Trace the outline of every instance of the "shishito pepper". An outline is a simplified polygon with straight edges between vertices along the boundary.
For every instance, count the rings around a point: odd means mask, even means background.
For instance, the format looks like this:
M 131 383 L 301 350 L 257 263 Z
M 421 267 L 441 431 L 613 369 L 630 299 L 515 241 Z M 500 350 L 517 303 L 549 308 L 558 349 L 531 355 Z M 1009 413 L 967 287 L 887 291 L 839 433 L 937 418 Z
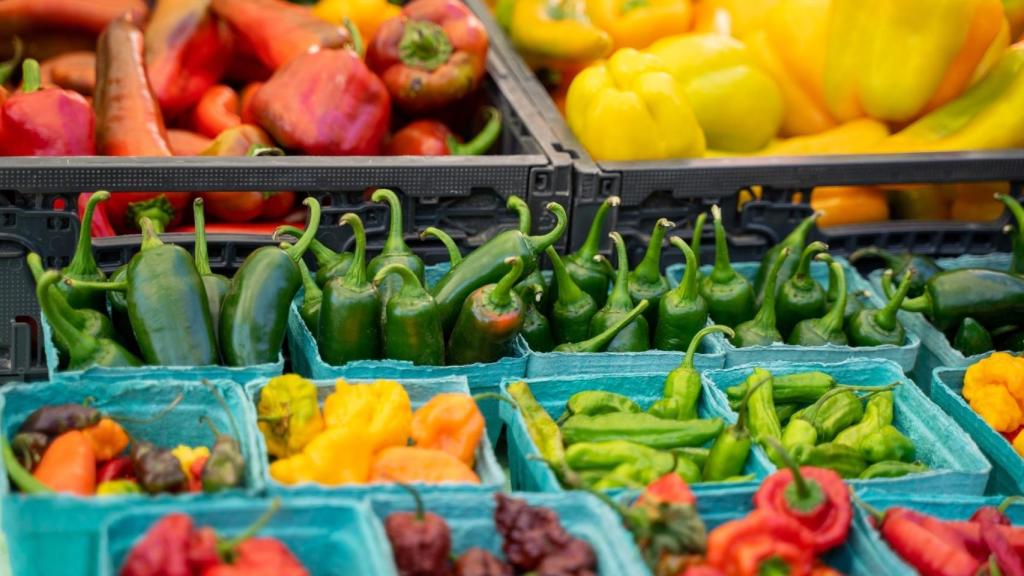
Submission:
M 913 442 L 892 425 L 886 425 L 864 437 L 859 446 L 860 452 L 869 463 L 876 463 L 884 461 L 896 461 L 911 462 L 915 459 L 916 449 Z
M 371 197 L 372 202 L 385 202 L 389 207 L 389 223 L 388 234 L 381 252 L 366 264 L 366 273 L 371 278 L 376 278 L 380 270 L 391 264 L 398 264 L 411 271 L 420 283 L 424 282 L 424 266 L 422 260 L 409 249 L 404 240 L 401 202 L 396 193 L 388 189 L 381 188 L 374 191 Z M 385 279 L 379 286 L 382 304 L 386 304 L 393 294 L 397 293 L 399 287 L 408 284 L 396 277 Z
M 892 391 L 884 391 L 872 395 L 868 400 L 862 417 L 859 422 L 842 430 L 834 439 L 833 443 L 846 445 L 857 449 L 866 437 L 886 426 L 891 425 L 894 414 L 894 399 Z
M 610 35 L 593 24 L 587 16 L 587 3 L 582 0 L 500 0 L 497 9 L 498 19 L 507 30 L 514 46 L 534 65 L 568 66 L 585 64 L 602 57 L 608 52 L 612 44 Z
M 383 23 L 367 49 L 367 61 L 370 68 L 380 76 L 398 107 L 409 113 L 422 113 L 444 108 L 462 99 L 479 85 L 485 71 L 488 42 L 487 33 L 482 23 L 464 4 L 455 0 L 415 0 L 404 7 L 400 16 Z
M 793 455 L 802 466 L 806 466 L 829 469 L 834 471 L 844 478 L 852 479 L 857 478 L 867 469 L 867 463 L 859 451 L 848 446 L 827 442 L 813 446 L 806 445 L 795 447 Z
M 443 365 L 445 356 L 444 351 L 444 335 L 436 303 L 411 270 L 403 265 L 394 263 L 381 267 L 372 281 L 378 286 L 390 275 L 397 275 L 401 280 L 401 289 L 383 304 L 384 312 L 382 324 L 384 356 L 390 359 L 410 361 L 418 365 Z
M 526 425 L 527 432 L 537 449 L 542 460 L 548 464 L 558 472 L 565 466 L 565 447 L 559 426 L 535 398 L 527 383 L 520 381 L 508 385 L 507 390 L 517 407 Z
M 634 304 L 627 282 L 629 267 L 627 253 L 624 241 L 618 232 L 611 232 L 610 236 L 615 244 L 617 256 L 617 272 L 616 279 L 606 305 L 590 319 L 590 336 L 596 336 L 618 321 L 622 317 L 630 312 Z M 608 352 L 642 352 L 649 350 L 649 328 L 647 320 L 643 317 L 639 317 L 616 335 L 606 347 Z
M 629 294 L 635 304 L 646 299 L 651 303 L 647 317 L 650 324 L 656 323 L 659 303 L 663 294 L 669 291 L 669 284 L 667 279 L 661 272 L 661 262 L 662 246 L 665 235 L 668 231 L 675 227 L 674 223 L 662 217 L 656 222 L 643 258 L 634 270 L 630 271 L 628 278 Z
M 747 411 L 747 403 L 754 392 L 760 387 L 771 381 L 771 375 L 752 384 L 738 409 L 738 418 L 736 423 L 726 428 L 718 437 L 712 445 L 709 454 L 702 471 L 702 480 L 707 481 L 722 481 L 741 474 L 744 468 L 749 455 L 752 442 L 751 435 L 746 425 Z
M 365 259 L 366 239 L 362 221 L 356 213 L 346 213 L 341 220 L 342 225 L 347 224 L 353 227 L 356 242 L 355 255 L 344 277 L 331 279 L 323 288 L 318 334 L 318 344 L 321 357 L 331 365 L 342 365 L 350 361 L 373 359 L 378 358 L 381 352 L 380 331 L 380 299 L 376 287 L 367 278 Z
M 663 388 L 663 398 L 654 403 L 649 411 L 660 417 L 681 420 L 689 420 L 697 418 L 697 408 L 702 389 L 702 385 L 700 373 L 694 366 L 695 354 L 706 335 L 717 332 L 732 336 L 732 330 L 726 326 L 716 325 L 699 330 L 690 341 L 685 357 L 681 364 L 667 375 Z
M 584 242 L 576 252 L 566 255 L 563 259 L 566 270 L 578 287 L 591 296 L 598 307 L 603 307 L 608 296 L 609 274 L 605 261 L 596 261 L 595 257 L 599 254 L 602 233 L 607 215 L 610 209 L 620 204 L 620 198 L 616 196 L 609 196 L 602 201 L 594 216 Z
M 628 48 L 644 49 L 660 38 L 684 33 L 689 30 L 692 16 L 691 0 L 647 0 L 640 2 L 625 0 L 598 0 L 587 2 L 587 14 L 595 25 L 607 32 L 612 37 L 614 49 L 629 47 Z
M 642 411 L 639 405 L 628 397 L 613 392 L 589 390 L 576 393 L 567 400 L 565 411 L 558 421 L 563 421 L 573 415 L 579 414 L 592 415 L 617 412 L 638 413 Z
M 720 418 L 687 420 L 683 421 L 662 419 L 647 413 L 611 413 L 594 416 L 578 415 L 570 417 L 562 426 L 561 433 L 566 444 L 570 445 L 581 442 L 596 442 L 612 440 L 626 440 L 654 448 L 664 449 L 689 446 L 701 446 L 721 433 L 724 425 Z
M 457 458 L 470 467 L 474 465 L 476 451 L 484 431 L 484 419 L 473 397 L 459 393 L 445 393 L 436 395 L 415 411 L 411 422 L 410 437 L 415 446 L 422 448 L 435 449 L 446 452 Z
M 707 303 L 699 293 L 698 274 L 699 262 L 695 253 L 681 238 L 673 237 L 669 241 L 682 251 L 686 260 L 685 272 L 679 286 L 663 295 L 659 302 L 658 316 L 653 339 L 653 347 L 660 350 L 682 350 L 689 346 L 695 335 L 706 325 L 709 313 Z M 695 231 L 695 242 L 698 237 Z
M 780 270 L 789 253 L 789 249 L 785 248 L 777 254 L 768 272 L 768 278 L 764 286 L 764 298 L 759 309 L 754 318 L 737 326 L 732 341 L 734 345 L 741 348 L 755 346 L 770 346 L 773 342 L 783 342 L 782 335 L 776 327 L 776 289 Z
M 313 383 L 294 374 L 273 377 L 261 391 L 257 407 L 258 426 L 264 437 L 269 455 L 281 458 L 290 456 L 301 451 L 310 440 L 323 429 L 324 425 L 318 401 L 316 388 Z
M 905 274 L 896 293 L 881 310 L 863 310 L 856 314 L 849 323 L 848 332 L 851 343 L 855 346 L 878 346 L 885 345 L 902 346 L 906 335 L 903 327 L 896 314 L 901 304 L 909 291 L 913 272 L 908 270 Z M 884 274 L 885 281 L 891 282 L 892 270 L 887 270 Z
M 776 405 L 781 405 L 794 403 L 805 404 L 810 404 L 815 402 L 837 384 L 830 374 L 818 371 L 791 374 L 777 375 L 773 378 L 773 400 Z M 726 389 L 726 393 L 732 407 L 735 408 L 746 393 L 748 386 L 746 382 Z
M 0 101 L 0 156 L 90 156 L 96 153 L 94 141 L 95 117 L 86 99 L 77 93 L 57 88 L 40 88 L 39 62 L 29 58 L 23 62 L 22 82 L 20 90 Z
M 582 341 L 588 337 L 591 323 L 598 310 L 595 300 L 578 286 L 568 272 L 567 268 L 553 247 L 548 247 L 547 254 L 552 266 L 558 295 L 552 307 L 551 320 L 552 332 L 556 343 L 562 344 Z
M 791 277 L 783 282 L 778 292 L 777 312 L 778 328 L 784 338 L 788 336 L 798 322 L 822 316 L 826 310 L 826 293 L 820 284 L 810 276 L 810 268 L 811 260 L 815 255 L 828 249 L 827 245 L 822 242 L 812 242 L 805 247 L 795 271 Z
M 495 362 L 506 354 L 509 343 L 517 334 L 523 322 L 523 304 L 521 298 L 512 289 L 523 272 L 523 260 L 518 257 L 512 257 L 505 262 L 513 268 L 496 284 L 486 285 L 473 292 L 464 303 L 449 339 L 446 354 L 448 362 L 455 365 Z
M 701 157 L 705 151 L 705 138 L 695 115 L 687 100 L 684 87 L 666 70 L 662 61 L 657 57 L 627 48 L 616 52 L 606 61 L 601 61 L 587 68 L 574 78 L 567 94 L 566 113 L 568 124 L 588 152 L 597 160 L 650 160 L 672 158 Z M 530 4 L 525 1 L 516 4 Z
M 710 274 L 706 275 L 701 282 L 700 292 L 707 304 L 712 319 L 717 323 L 733 327 L 753 318 L 755 302 L 754 292 L 750 282 L 734 270 L 729 260 L 728 245 L 719 207 L 716 205 L 711 207 L 715 230 L 716 257 L 714 266 Z
M 368 480 L 373 452 L 372 444 L 366 441 L 364 434 L 354 427 L 344 426 L 327 429 L 316 435 L 300 452 L 289 457 L 276 460 L 269 465 L 269 473 L 274 480 L 283 484 L 295 484 L 307 482 L 315 482 L 330 486 L 354 483 L 364 483 Z

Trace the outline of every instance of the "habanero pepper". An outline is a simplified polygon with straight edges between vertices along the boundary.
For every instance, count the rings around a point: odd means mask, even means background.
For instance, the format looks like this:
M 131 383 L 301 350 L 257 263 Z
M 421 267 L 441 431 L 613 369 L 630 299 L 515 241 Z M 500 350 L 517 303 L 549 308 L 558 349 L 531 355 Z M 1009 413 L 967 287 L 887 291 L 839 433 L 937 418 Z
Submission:
M 294 374 L 273 377 L 260 392 L 257 408 L 257 424 L 265 439 L 268 453 L 278 458 L 286 458 L 300 452 L 324 427 L 323 419 L 318 401 L 316 387 L 312 382 Z
M 523 258 L 511 257 L 505 263 L 512 267 L 497 284 L 489 284 L 474 291 L 466 300 L 455 324 L 448 342 L 447 357 L 449 363 L 455 365 L 494 362 L 506 355 L 509 343 L 518 333 L 523 321 L 523 304 L 521 298 L 512 289 L 521 276 L 524 267 Z
M 195 106 L 190 113 L 190 128 L 196 132 L 211 138 L 216 138 L 224 131 L 244 123 L 240 115 L 239 95 L 230 87 L 222 84 L 218 84 L 208 87 L 198 98 Z
M 120 480 L 134 480 L 134 474 L 132 461 L 130 456 L 125 455 L 114 458 L 102 464 L 98 470 L 96 479 L 98 484 L 111 481 Z
M 909 292 L 911 281 L 914 275 L 913 270 L 908 270 L 905 274 L 896 293 L 881 310 L 863 310 L 854 315 L 849 324 L 848 330 L 850 342 L 854 346 L 880 346 L 885 345 L 902 346 L 906 336 L 904 327 L 897 317 L 897 311 Z M 883 282 L 891 282 L 892 270 L 887 270 L 883 276 Z
M 552 351 L 556 345 L 548 318 L 537 308 L 542 299 L 543 289 L 539 284 L 525 284 L 521 281 L 514 289 L 523 301 L 524 308 L 523 315 L 523 324 L 520 330 L 520 334 L 526 342 L 531 351 L 542 353 Z
M 474 464 L 476 451 L 484 431 L 484 419 L 476 402 L 478 398 L 459 393 L 444 393 L 436 395 L 414 412 L 410 428 L 410 438 L 416 447 L 441 450 L 457 458 L 471 468 Z
M 781 241 L 776 244 L 765 253 L 753 282 L 754 290 L 757 296 L 757 303 L 764 300 L 764 285 L 768 278 L 769 269 L 777 254 L 784 249 L 789 248 L 789 254 L 777 276 L 777 287 L 786 282 L 793 274 L 800 259 L 806 243 L 807 236 L 823 213 L 816 211 L 804 219 Z
M 732 330 L 725 325 L 715 325 L 699 330 L 690 341 L 686 354 L 681 364 L 670 372 L 666 377 L 663 387 L 663 399 L 657 401 L 650 407 L 649 412 L 659 417 L 680 420 L 691 420 L 697 418 L 697 409 L 700 396 L 702 392 L 702 385 L 700 373 L 694 366 L 695 354 L 704 338 L 709 334 L 719 332 L 728 335 L 732 335 Z
M 780 270 L 789 253 L 789 249 L 785 248 L 777 253 L 768 272 L 769 276 L 764 286 L 764 298 L 759 309 L 753 319 L 735 326 L 735 335 L 731 343 L 740 348 L 755 346 L 769 346 L 775 342 L 783 342 L 782 335 L 776 327 L 776 296 L 777 292 L 776 288 Z
M 828 250 L 827 244 L 817 241 L 809 244 L 804 248 L 793 275 L 782 283 L 778 291 L 777 312 L 777 326 L 783 337 L 788 337 L 795 325 L 803 320 L 821 317 L 826 311 L 826 292 L 819 283 L 810 276 L 810 266 L 812 258 L 817 254 Z
M 96 459 L 100 462 L 111 460 L 121 454 L 129 446 L 129 438 L 125 430 L 113 419 L 105 417 L 95 424 L 81 430 L 91 442 Z
M 64 277 L 76 280 L 99 281 L 105 280 L 106 276 L 98 267 L 92 249 L 92 223 L 99 203 L 109 200 L 111 194 L 106 191 L 98 191 L 90 196 L 81 219 L 79 234 L 72 260 L 61 272 Z M 64 283 L 57 285 L 71 307 L 78 309 L 87 308 L 105 314 L 107 310 L 105 292 L 100 290 L 82 289 L 74 289 Z
M 829 345 L 844 346 L 848 344 L 848 339 L 843 329 L 846 306 L 848 297 L 845 273 L 840 263 L 832 262 L 829 267 L 836 280 L 838 299 L 831 304 L 831 308 L 820 318 L 804 320 L 795 325 L 789 337 L 788 344 L 802 346 L 824 346 Z M 817 259 L 823 255 L 819 254 Z
M 924 291 L 920 296 L 905 299 L 901 305 L 901 310 L 924 313 L 937 329 L 944 331 L 957 326 L 967 317 L 973 318 L 987 328 L 992 329 L 1006 325 L 1010 319 L 1024 314 L 1024 278 L 1016 274 L 986 269 L 961 269 L 942 272 L 932 277 L 925 285 Z M 885 291 L 886 297 L 893 297 L 892 282 Z
M 663 241 L 666 233 L 675 227 L 674 223 L 662 217 L 655 224 L 644 257 L 634 270 L 628 274 L 628 288 L 629 294 L 635 304 L 645 299 L 652 303 L 646 314 L 649 324 L 656 324 L 659 303 L 661 298 L 669 289 L 668 279 L 662 274 L 660 265 Z
M 395 562 L 401 574 L 447 574 L 450 570 L 451 536 L 449 527 L 445 520 L 436 514 L 426 511 L 422 498 L 417 490 L 404 484 L 398 484 L 412 495 L 415 505 L 415 512 L 393 512 L 384 521 L 385 532 L 392 547 Z
M 384 148 L 384 154 L 392 156 L 473 156 L 485 154 L 494 144 L 501 133 L 502 119 L 500 112 L 495 108 L 489 106 L 485 108 L 487 120 L 482 130 L 468 142 L 462 143 L 454 133 L 443 123 L 437 120 L 419 119 L 406 125 L 391 136 Z
M 392 263 L 381 267 L 373 278 L 373 284 L 379 287 L 388 276 L 393 274 L 399 277 L 401 287 L 383 303 L 384 312 L 382 324 L 384 356 L 389 359 L 409 361 L 417 365 L 442 366 L 445 358 L 444 336 L 436 303 L 412 271 L 401 263 Z
M 622 331 L 638 319 L 649 306 L 648 301 L 643 300 L 631 310 L 601 332 L 583 341 L 560 344 L 554 348 L 553 352 L 570 353 L 595 353 L 604 351 L 612 340 Z
M 374 455 L 369 477 L 369 483 L 390 483 L 394 482 L 435 484 L 440 483 L 480 484 L 480 480 L 476 473 L 464 462 L 448 452 L 442 450 L 408 446 L 393 446 L 379 451 Z
M 694 251 L 679 238 L 673 237 L 669 241 L 682 251 L 686 260 L 685 272 L 679 286 L 663 295 L 659 302 L 658 321 L 655 326 L 653 347 L 659 350 L 671 350 L 680 351 L 686 348 L 701 329 L 706 326 L 709 314 L 707 303 L 699 293 L 698 274 L 699 262 Z
M 557 291 L 557 297 L 552 307 L 551 322 L 552 332 L 556 342 L 562 344 L 582 341 L 589 336 L 591 323 L 598 310 L 594 299 L 587 293 L 581 290 L 569 274 L 566 267 L 553 247 L 548 247 L 546 253 L 552 265 Z
M 604 306 L 608 293 L 610 272 L 605 261 L 598 262 L 594 259 L 599 253 L 603 229 L 608 212 L 611 208 L 619 206 L 620 200 L 619 196 L 609 196 L 601 203 L 592 221 L 586 238 L 578 250 L 564 257 L 565 267 L 572 279 L 581 289 L 592 297 L 598 307 Z
M 403 8 L 401 15 L 382 24 L 368 47 L 367 62 L 370 68 L 381 77 L 397 106 L 407 113 L 417 114 L 444 108 L 460 100 L 478 87 L 484 75 L 488 48 L 488 35 L 481 21 L 463 4 L 455 0 L 414 0 Z
M 615 246 L 617 255 L 617 272 L 615 281 L 605 306 L 596 312 L 591 319 L 589 333 L 591 337 L 598 335 L 630 312 L 634 305 L 628 285 L 629 263 L 625 243 L 620 233 L 614 231 L 609 234 Z M 641 316 L 618 333 L 607 346 L 606 352 L 644 352 L 650 348 L 649 336 L 650 330 L 647 320 Z
M 0 102 L 0 156 L 90 156 L 96 153 L 94 137 L 96 119 L 88 101 L 78 93 L 57 88 L 40 88 L 40 72 L 38 61 L 28 58 L 22 63 L 23 77 L 21 89 Z
M 374 191 L 370 199 L 374 202 L 382 202 L 389 205 L 389 231 L 382 250 L 378 255 L 371 259 L 367 265 L 367 273 L 369 277 L 375 278 L 380 270 L 391 264 L 399 264 L 412 272 L 420 283 L 424 282 L 424 265 L 422 261 L 407 245 L 404 239 L 402 209 L 400 200 L 395 192 L 388 189 L 381 188 Z M 382 302 L 386 303 L 399 288 L 399 282 L 394 279 L 386 278 L 379 288 Z
M 348 213 L 342 216 L 340 224 L 352 226 L 356 243 L 354 257 L 345 275 L 331 280 L 324 285 L 323 289 L 317 342 L 322 360 L 332 365 L 339 366 L 351 361 L 377 359 L 381 353 L 380 331 L 381 317 L 381 305 L 378 290 L 368 279 L 365 263 L 366 239 L 362 221 L 356 213 Z
M 715 263 L 711 273 L 705 276 L 701 282 L 700 291 L 708 306 L 711 318 L 717 323 L 733 327 L 753 318 L 755 301 L 753 288 L 748 280 L 734 270 L 729 260 L 728 246 L 721 216 L 721 209 L 716 205 L 711 208 L 714 223 L 716 251 Z

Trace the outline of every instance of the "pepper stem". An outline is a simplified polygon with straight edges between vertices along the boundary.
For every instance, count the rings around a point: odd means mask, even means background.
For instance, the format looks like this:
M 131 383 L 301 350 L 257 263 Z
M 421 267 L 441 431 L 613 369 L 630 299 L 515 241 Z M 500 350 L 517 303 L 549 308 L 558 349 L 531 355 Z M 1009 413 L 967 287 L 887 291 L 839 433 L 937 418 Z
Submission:
M 422 497 L 418 490 L 406 483 L 396 481 L 395 484 L 411 494 L 414 500 L 416 508 L 416 520 L 420 522 L 424 520 L 426 511 Z
M 435 227 L 427 227 L 420 235 L 421 240 L 429 236 L 432 236 L 440 240 L 447 250 L 449 255 L 450 268 L 453 268 L 461 262 L 462 258 L 461 252 L 453 239 L 445 232 Z
M 281 502 L 280 498 L 275 498 L 271 503 L 269 508 L 252 524 L 241 533 L 230 539 L 217 542 L 217 551 L 229 564 L 232 559 L 235 550 L 241 543 L 254 536 L 268 524 L 272 518 L 279 510 L 281 506 Z
M 339 225 L 348 225 L 352 227 L 355 238 L 355 245 L 354 256 L 350 266 L 345 276 L 345 282 L 351 286 L 360 286 L 366 283 L 366 269 L 365 262 L 366 240 L 364 227 L 362 221 L 356 213 L 345 213 L 340 220 Z
M 799 467 L 788 452 L 776 438 L 767 437 L 763 439 L 781 459 L 786 468 L 790 470 L 793 481 L 785 490 L 785 497 L 790 507 L 801 512 L 809 512 L 824 503 L 825 499 L 821 486 L 817 481 L 804 478 Z
M 318 267 L 326 267 L 337 261 L 340 255 L 332 250 L 314 237 L 309 246 L 308 251 L 312 253 L 317 263 Z M 277 228 L 273 235 L 274 241 L 279 240 L 281 236 L 291 236 L 298 240 L 304 235 L 304 231 L 295 226 L 287 225 L 282 225 Z
M 828 250 L 828 245 L 820 241 L 816 241 L 807 245 L 802 252 L 797 268 L 793 275 L 794 282 L 799 283 L 806 282 L 809 277 L 810 271 L 810 265 L 811 261 L 817 254 Z
M 702 212 L 697 217 L 694 224 L 694 229 L 690 247 L 695 256 L 695 263 L 699 275 L 699 269 L 701 265 L 701 239 L 702 233 L 706 220 L 706 213 Z
M 308 302 L 312 300 L 317 300 L 322 298 L 322 291 L 313 278 L 308 267 L 303 259 L 299 259 L 297 262 L 301 274 L 304 291 L 304 302 Z
M 40 65 L 35 59 L 29 58 L 22 63 L 22 78 L 21 93 L 28 94 L 38 91 L 41 85 Z
M 491 292 L 489 298 L 490 303 L 496 307 L 506 307 L 512 302 L 511 291 L 514 286 L 523 272 L 524 266 L 522 259 L 517 256 L 504 259 L 504 263 L 512 267 L 499 281 Z
M 140 248 L 140 251 L 145 251 L 163 245 L 155 228 L 152 220 L 147 217 L 143 217 L 140 222 L 140 225 L 142 233 L 142 240 Z
M 410 250 L 405 243 L 403 235 L 403 223 L 401 202 L 397 195 L 394 191 L 388 189 L 380 188 L 375 191 L 370 199 L 375 202 L 386 202 L 389 206 L 389 231 L 381 254 L 409 254 Z
M 399 58 L 407 66 L 428 71 L 433 71 L 449 60 L 454 50 L 453 46 L 443 28 L 434 22 L 419 20 L 406 22 L 403 34 L 398 46 Z
M 998 505 L 997 510 L 1000 514 L 1005 514 L 1006 510 L 1012 505 L 1018 504 L 1024 504 L 1024 496 L 1016 495 L 1014 496 L 1009 496 L 1003 499 L 1003 501 Z
M 69 318 L 77 314 L 76 310 L 70 306 L 63 294 L 58 291 L 50 290 L 50 295 L 51 301 L 57 314 L 65 318 Z M 26 257 L 27 264 L 35 282 L 39 282 L 45 272 L 42 263 L 41 257 L 36 253 L 30 252 Z M 47 316 L 51 315 L 48 312 Z
M 530 236 L 528 237 L 534 247 L 534 252 L 538 254 L 542 251 L 551 246 L 561 238 L 565 230 L 567 221 L 566 209 L 556 202 L 550 202 L 545 207 L 554 214 L 556 218 L 556 223 L 552 230 L 546 234 L 538 236 Z
M 608 210 L 612 207 L 617 207 L 620 203 L 620 198 L 617 196 L 608 196 L 598 208 L 590 227 L 588 234 L 584 242 L 574 255 L 584 261 L 591 261 L 594 256 L 598 254 L 602 237 L 601 233 Z
M 488 106 L 484 109 L 488 118 L 482 130 L 468 142 L 459 143 L 453 136 L 449 136 L 447 144 L 451 155 L 460 156 L 471 156 L 482 155 L 490 149 L 501 133 L 502 127 L 502 116 L 496 108 Z
M 734 337 L 734 332 L 732 328 L 724 325 L 716 325 L 706 327 L 697 332 L 691 340 L 688 346 L 686 354 L 682 363 L 679 368 L 688 369 L 693 369 L 695 355 L 704 337 L 714 332 L 720 332 L 725 334 L 730 338 Z
M 420 298 L 425 296 L 425 292 L 419 280 L 413 272 L 407 267 L 401 264 L 393 263 L 385 266 L 378 271 L 372 280 L 374 285 L 379 285 L 385 278 L 391 274 L 397 274 L 401 277 L 402 283 L 402 287 L 400 293 L 400 297 L 405 298 Z
M 287 255 L 294 261 L 300 259 L 309 247 L 315 237 L 319 226 L 321 214 L 321 208 L 319 203 L 314 197 L 307 197 L 302 203 L 309 208 L 309 222 L 305 230 L 295 245 L 286 250 Z
M 657 221 L 646 251 L 644 257 L 634 271 L 635 276 L 649 282 L 657 282 L 661 276 L 660 265 L 662 246 L 666 232 L 675 227 L 674 223 L 665 218 L 662 218 Z
M 790 253 L 790 249 L 787 246 L 778 253 L 769 270 L 765 284 L 764 298 L 762 302 L 761 306 L 753 320 L 754 324 L 765 327 L 768 331 L 773 330 L 776 324 L 776 308 L 775 304 L 777 292 L 776 290 L 779 272 L 784 262 Z M 843 304 L 845 309 L 845 300 Z
M 724 227 L 722 223 L 721 210 L 718 205 L 713 205 L 711 209 L 714 225 L 716 250 L 714 267 L 711 274 L 713 283 L 720 284 L 725 283 L 732 279 L 736 274 L 732 267 L 729 256 L 729 250 Z
M 128 290 L 128 281 L 99 281 L 77 280 L 72 278 L 64 277 L 63 282 L 74 289 L 109 291 L 114 291 L 123 292 Z
M 698 271 L 699 265 L 694 251 L 681 239 L 677 237 L 672 237 L 669 242 L 683 252 L 685 260 L 685 264 L 684 275 L 682 281 L 676 289 L 676 294 L 682 299 L 686 301 L 693 300 L 698 293 Z
M 532 223 L 532 216 L 528 204 L 521 198 L 515 195 L 510 196 L 506 204 L 507 209 L 516 212 L 519 218 L 519 231 L 525 235 L 529 235 Z
M 72 358 L 87 358 L 99 345 L 96 339 L 78 328 L 58 311 L 51 298 L 51 288 L 60 278 L 60 274 L 53 270 L 45 272 L 37 282 L 36 294 L 40 307 L 51 325 L 55 333 L 60 334 L 69 347 L 69 351 Z
M 194 260 L 197 270 L 201 276 L 208 276 L 213 274 L 211 267 L 210 269 L 205 229 L 204 203 L 202 197 L 197 197 L 193 203 L 195 238 Z
M 829 266 L 830 270 L 835 276 L 837 289 L 837 297 L 832 306 L 825 315 L 820 320 L 821 328 L 823 332 L 829 332 L 841 331 L 844 320 L 844 314 L 848 297 L 845 273 L 840 264 L 836 262 L 832 262 Z
M 932 306 L 931 296 L 926 291 L 919 296 L 912 298 L 904 298 L 900 305 L 900 309 L 910 312 L 925 313 L 930 313 Z M 883 292 L 887 298 L 891 299 L 895 297 L 895 293 L 892 284 L 892 274 L 883 274 L 882 283 Z
M 553 247 L 548 247 L 546 252 L 551 262 L 558 289 L 558 301 L 566 304 L 574 302 L 583 297 L 582 291 L 569 274 L 562 260 Z
M 850 255 L 848 259 L 851 263 L 855 263 L 865 258 L 869 258 L 873 257 L 881 259 L 887 267 L 893 268 L 897 267 L 901 263 L 899 257 L 887 250 L 873 246 L 857 249 Z
M 596 352 L 606 347 L 611 340 L 621 331 L 647 309 L 649 305 L 649 301 L 645 299 L 639 302 L 634 308 L 615 323 L 599 334 L 586 340 L 578 342 L 561 344 L 554 349 L 555 352 L 575 353 Z
M 882 328 L 887 331 L 891 331 L 895 329 L 897 325 L 897 312 L 909 292 L 912 277 L 914 276 L 914 269 L 908 268 L 903 277 L 896 293 L 885 305 L 882 309 L 875 313 L 875 322 Z M 889 276 L 889 283 L 894 272 L 890 269 L 885 271 L 884 275 Z
M 23 54 L 24 45 L 19 36 L 12 37 L 13 53 L 11 58 L 0 63 L 0 84 L 6 83 L 9 78 L 21 61 Z
M 616 250 L 617 260 L 617 267 L 615 275 L 615 281 L 610 295 L 608 298 L 605 308 L 609 310 L 629 310 L 634 306 L 628 290 L 628 277 L 629 267 L 626 247 L 622 236 L 618 232 L 614 231 L 608 234 L 613 241 Z
M 865 511 L 880 525 L 883 523 L 886 515 L 884 512 L 879 510 L 862 499 L 854 490 L 850 490 L 850 494 L 851 500 Z
M 79 234 L 73 259 L 63 273 L 71 276 L 94 275 L 98 270 L 92 249 L 91 236 L 91 230 L 94 213 L 98 204 L 110 198 L 110 193 L 106 191 L 97 191 L 89 198 L 81 220 Z

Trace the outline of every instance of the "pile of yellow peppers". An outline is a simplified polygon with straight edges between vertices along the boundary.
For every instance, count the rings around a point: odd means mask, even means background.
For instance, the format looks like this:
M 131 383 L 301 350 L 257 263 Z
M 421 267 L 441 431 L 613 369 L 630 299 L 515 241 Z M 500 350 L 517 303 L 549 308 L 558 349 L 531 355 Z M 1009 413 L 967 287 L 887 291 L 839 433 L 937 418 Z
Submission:
M 484 418 L 468 394 L 439 394 L 414 412 L 407 393 L 399 382 L 388 380 L 351 384 L 342 379 L 336 381 L 334 390 L 324 401 L 321 409 L 316 384 L 291 373 L 272 379 L 262 391 L 257 406 L 258 424 L 266 442 L 268 454 L 274 458 L 269 467 L 271 478 L 283 484 L 316 483 L 331 486 L 372 482 L 447 482 L 480 483 L 473 468 L 475 452 L 484 431 Z
M 997 352 L 967 368 L 964 379 L 963 395 L 975 412 L 997 431 L 1012 439 L 1012 445 L 1017 453 L 1024 456 L 1024 434 L 1020 431 L 1024 423 L 1024 359 L 1004 352 Z

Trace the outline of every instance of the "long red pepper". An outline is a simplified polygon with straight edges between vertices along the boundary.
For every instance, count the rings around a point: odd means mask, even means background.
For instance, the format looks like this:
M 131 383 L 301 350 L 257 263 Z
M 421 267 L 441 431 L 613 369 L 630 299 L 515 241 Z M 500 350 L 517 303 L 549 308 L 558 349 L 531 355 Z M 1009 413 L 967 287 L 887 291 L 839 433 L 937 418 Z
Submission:
M 881 533 L 892 549 L 904 560 L 919 571 L 924 576 L 974 576 L 983 563 L 971 555 L 969 551 L 958 543 L 949 541 L 924 526 L 922 522 L 924 515 L 905 508 L 892 508 L 887 510 L 881 523 Z

